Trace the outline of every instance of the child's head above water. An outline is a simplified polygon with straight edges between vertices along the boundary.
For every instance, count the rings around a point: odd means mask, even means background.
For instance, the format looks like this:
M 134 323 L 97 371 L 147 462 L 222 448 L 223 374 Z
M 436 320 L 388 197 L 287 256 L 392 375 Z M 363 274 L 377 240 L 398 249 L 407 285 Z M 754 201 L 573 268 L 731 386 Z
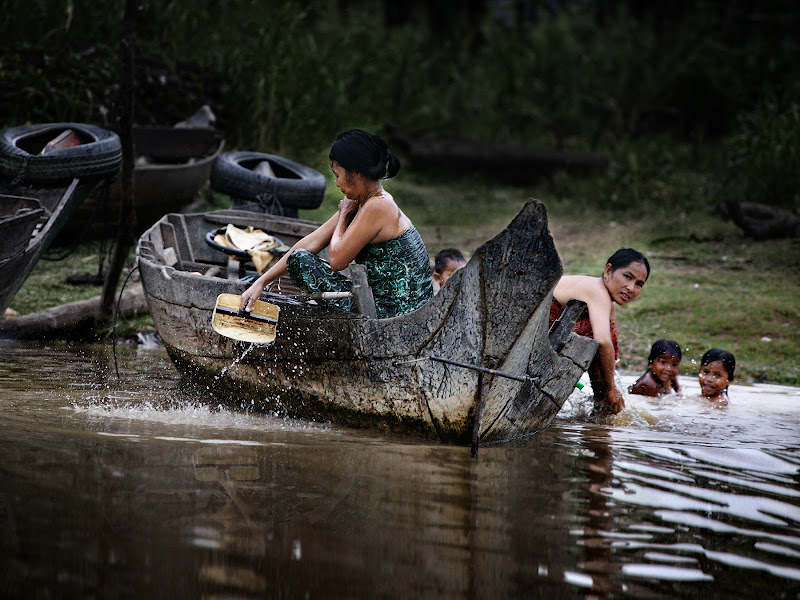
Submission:
M 460 251 L 454 248 L 448 248 L 439 252 L 434 259 L 434 269 L 433 278 L 440 287 L 447 281 L 454 271 L 466 264 L 466 260 Z
M 648 359 L 648 364 L 652 365 L 655 360 L 661 356 L 677 358 L 677 362 L 681 362 L 682 354 L 679 344 L 673 340 L 661 339 L 652 344 L 650 355 Z
M 656 379 L 665 384 L 675 380 L 678 375 L 678 370 L 682 357 L 682 353 L 679 344 L 673 340 L 662 339 L 657 341 L 652 345 L 650 354 L 648 358 L 648 368 Z
M 712 348 L 703 355 L 699 375 L 699 380 L 702 396 L 714 401 L 726 402 L 729 384 L 734 380 L 735 364 L 735 358 L 733 354 L 719 348 Z
M 648 359 L 648 371 L 638 379 L 635 384 L 629 387 L 629 392 L 634 394 L 655 397 L 664 395 L 672 392 L 679 393 L 679 384 L 677 380 L 682 353 L 678 343 L 672 340 L 660 339 L 653 344 Z

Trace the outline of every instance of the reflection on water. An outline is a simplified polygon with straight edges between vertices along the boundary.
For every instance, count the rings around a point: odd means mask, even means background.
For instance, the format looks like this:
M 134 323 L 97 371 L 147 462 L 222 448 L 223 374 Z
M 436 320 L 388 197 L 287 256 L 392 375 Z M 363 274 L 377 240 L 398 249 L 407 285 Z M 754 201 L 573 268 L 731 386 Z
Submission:
M 465 448 L 225 409 L 201 390 L 182 390 L 164 350 L 119 352 L 121 382 L 117 382 L 109 348 L 98 345 L 43 345 L 0 342 L 0 593 L 4 597 L 455 597 L 629 597 L 633 598 L 754 597 L 797 598 L 800 587 L 800 403 L 797 389 L 773 386 L 733 386 L 730 405 L 722 410 L 691 397 L 692 381 L 683 382 L 686 398 L 630 398 L 625 413 L 601 424 L 588 421 L 586 396 L 577 391 L 550 430 L 528 439 L 481 449 L 477 462 Z

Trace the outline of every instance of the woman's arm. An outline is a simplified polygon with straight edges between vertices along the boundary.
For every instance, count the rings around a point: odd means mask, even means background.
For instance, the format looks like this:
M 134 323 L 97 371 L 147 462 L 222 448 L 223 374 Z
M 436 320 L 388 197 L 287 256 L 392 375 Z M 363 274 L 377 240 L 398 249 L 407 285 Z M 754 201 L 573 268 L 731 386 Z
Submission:
M 624 398 L 615 385 L 615 370 L 616 354 L 612 340 L 610 322 L 613 304 L 604 287 L 596 292 L 593 290 L 586 300 L 594 338 L 599 344 L 596 358 L 599 377 L 592 381 L 595 395 L 599 396 L 607 402 L 609 410 L 615 414 L 621 411 L 624 407 Z
M 301 248 L 317 254 L 328 246 L 341 213 L 337 212 L 323 224 L 315 230 L 294 244 L 290 250 L 274 265 L 263 274 L 241 295 L 240 310 L 252 311 L 253 302 L 259 298 L 267 284 L 278 279 L 288 273 L 286 263 L 289 256 L 295 249 Z
M 601 278 L 585 276 L 563 276 L 554 289 L 554 298 L 563 306 L 572 297 L 586 302 L 594 338 L 598 343 L 598 351 L 590 366 L 589 373 L 596 401 L 606 401 L 610 412 L 619 413 L 624 407 L 624 398 L 616 386 L 614 381 L 616 356 L 611 334 L 610 320 L 612 315 L 613 302 Z
M 375 198 L 360 208 L 355 202 L 346 197 L 340 202 L 339 213 L 339 218 L 334 228 L 330 242 L 329 255 L 329 261 L 332 269 L 336 271 L 344 269 L 354 260 L 364 247 L 374 240 L 381 232 L 386 222 L 389 207 L 385 198 Z

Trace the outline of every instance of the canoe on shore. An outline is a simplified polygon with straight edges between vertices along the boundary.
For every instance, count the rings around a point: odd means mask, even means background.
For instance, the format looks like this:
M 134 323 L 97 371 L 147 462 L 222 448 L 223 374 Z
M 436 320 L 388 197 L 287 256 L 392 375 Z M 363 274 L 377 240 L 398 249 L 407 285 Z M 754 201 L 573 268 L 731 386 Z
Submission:
M 96 182 L 82 183 L 77 177 L 68 185 L 39 188 L 14 188 L 11 194 L 0 195 L 0 283 L 0 319 L 11 303 L 44 252 L 48 248 L 75 208 L 85 197 Z
M 212 394 L 215 402 L 293 417 L 416 434 L 450 443 L 470 443 L 475 425 L 481 442 L 513 439 L 545 428 L 557 413 L 596 353 L 596 341 L 572 333 L 570 324 L 561 343 L 551 344 L 548 323 L 552 290 L 562 274 L 562 266 L 548 228 L 545 207 L 530 199 L 509 226 L 476 250 L 468 264 L 456 272 L 436 296 L 414 312 L 385 320 L 325 308 L 290 296 L 298 291 L 288 280 L 262 297 L 280 308 L 274 344 L 252 345 L 221 336 L 212 327 L 212 314 L 219 293 L 241 294 L 249 284 L 237 280 L 241 267 L 205 242 L 207 232 L 229 225 L 258 227 L 290 245 L 316 227 L 315 222 L 230 210 L 198 214 L 166 214 L 142 235 L 136 248 L 142 281 L 152 318 L 170 356 L 180 373 Z
M 8 307 L 43 253 L 58 236 L 83 201 L 100 181 L 116 173 L 120 167 L 122 154 L 120 140 L 114 132 L 92 125 L 79 123 L 46 123 L 13 127 L 0 130 L 0 217 L 0 318 Z
M 135 126 L 133 132 L 135 153 L 134 176 L 134 206 L 136 217 L 136 235 L 140 234 L 166 213 L 179 212 L 195 201 L 208 186 L 212 165 L 224 146 L 224 138 L 220 131 L 207 127 L 195 127 L 191 128 L 159 126 Z M 100 186 L 79 209 L 65 228 L 63 238 L 78 236 L 82 238 L 111 238 L 117 235 L 121 189 L 120 182 L 118 178 L 106 189 Z

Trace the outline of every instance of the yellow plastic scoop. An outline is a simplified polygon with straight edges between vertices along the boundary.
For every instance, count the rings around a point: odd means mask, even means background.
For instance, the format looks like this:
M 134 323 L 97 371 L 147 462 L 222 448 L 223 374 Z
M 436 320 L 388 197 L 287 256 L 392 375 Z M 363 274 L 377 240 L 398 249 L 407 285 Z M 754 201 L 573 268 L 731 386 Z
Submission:
M 241 341 L 259 344 L 269 344 L 275 341 L 276 335 L 276 329 L 280 308 L 276 305 L 258 300 L 253 303 L 252 312 L 240 311 L 239 308 L 241 299 L 239 295 L 222 293 L 218 296 L 212 318 L 212 328 L 223 336 Z

